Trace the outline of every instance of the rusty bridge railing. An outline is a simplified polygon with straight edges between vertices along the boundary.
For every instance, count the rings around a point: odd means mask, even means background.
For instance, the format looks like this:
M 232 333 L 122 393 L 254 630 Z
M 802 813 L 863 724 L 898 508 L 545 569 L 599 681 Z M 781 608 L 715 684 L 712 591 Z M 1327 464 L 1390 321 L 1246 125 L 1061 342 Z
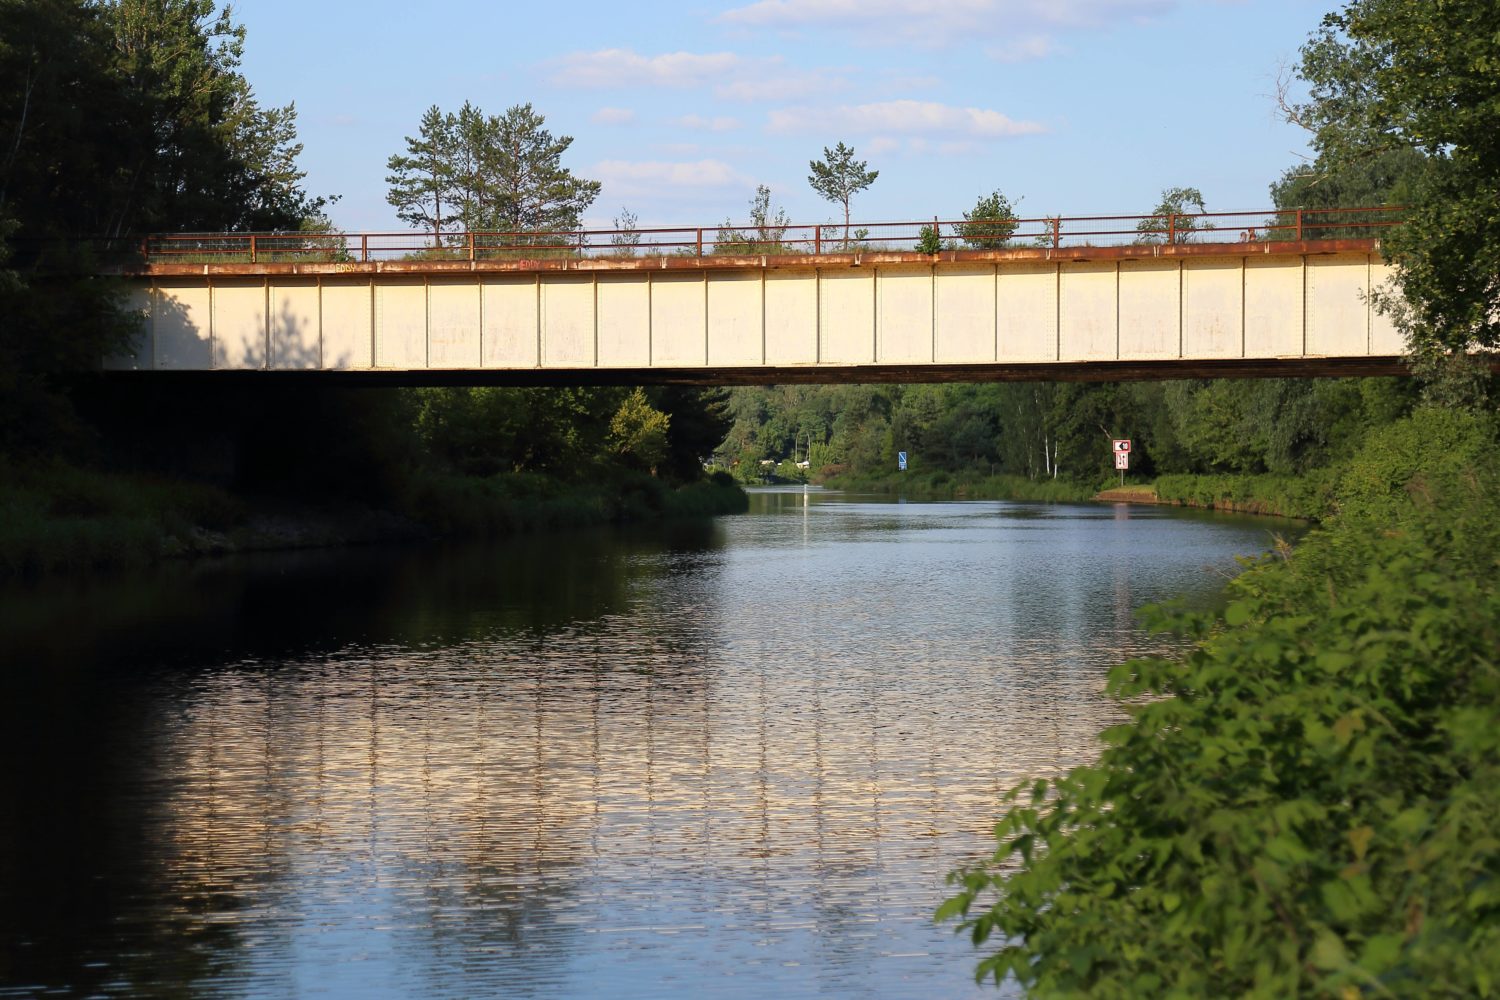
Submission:
M 1403 209 L 1389 206 L 1138 215 L 946 220 L 774 226 L 729 226 L 578 230 L 562 232 L 478 232 L 474 231 L 347 233 L 268 232 L 264 233 L 182 233 L 149 235 L 139 242 L 138 252 L 150 263 L 367 262 L 381 260 L 520 260 L 735 255 L 812 255 L 890 251 L 928 253 L 952 250 L 1053 249 L 1149 244 L 1216 244 L 1373 238 L 1402 221 Z

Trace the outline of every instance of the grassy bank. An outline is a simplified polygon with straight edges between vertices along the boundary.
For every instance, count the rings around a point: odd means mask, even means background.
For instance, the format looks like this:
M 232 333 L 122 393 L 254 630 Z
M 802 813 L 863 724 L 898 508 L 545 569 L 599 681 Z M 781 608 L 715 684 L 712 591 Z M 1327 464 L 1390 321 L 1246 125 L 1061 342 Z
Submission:
M 1488 439 L 1474 431 L 1470 416 L 1459 412 L 1425 409 L 1374 433 L 1366 444 L 1348 460 L 1293 476 L 1255 475 L 1163 475 L 1154 484 L 1159 501 L 1183 505 L 1327 521 L 1346 514 L 1358 517 L 1395 517 L 1401 512 L 1398 501 L 1417 500 L 1443 490 L 1450 492 L 1491 465 Z
M 888 494 L 927 499 L 992 499 L 1043 502 L 1076 502 L 1090 500 L 1097 488 L 1066 479 L 1045 479 L 1033 480 L 1023 476 L 927 471 L 871 476 L 848 475 L 831 477 L 822 482 L 828 487 L 853 492 Z
M 1335 489 L 1340 473 L 1339 469 L 1312 470 L 1302 476 L 1169 474 L 1156 478 L 1154 485 L 1157 501 L 1192 507 L 1315 520 L 1326 518 L 1335 507 Z
M 683 516 L 708 516 L 745 512 L 749 498 L 726 474 L 674 488 L 656 477 L 601 465 L 595 475 L 579 481 L 565 481 L 535 473 L 511 473 L 482 478 L 432 473 L 417 477 L 406 489 L 402 507 L 417 521 L 446 536 L 496 536 L 610 523 L 617 523 Z
M 1232 582 L 1221 611 L 1156 611 L 1152 622 L 1191 641 L 1181 656 L 1133 660 L 1112 670 L 1109 689 L 1131 721 L 1104 732 L 1101 759 L 1054 782 L 1027 782 L 1011 791 L 992 859 L 954 875 L 960 891 L 939 913 L 958 918 L 985 950 L 980 976 L 1014 977 L 1029 994 L 1051 996 L 1493 996 L 1500 943 L 1500 670 L 1500 465 L 1494 421 L 1462 412 L 1420 411 L 1374 434 L 1365 449 L 1331 476 L 1324 523 L 1295 548 L 1268 557 Z
M 0 579 L 64 572 L 137 567 L 173 557 L 442 537 L 487 537 L 679 516 L 706 516 L 744 511 L 748 502 L 744 492 L 725 476 L 674 487 L 654 477 L 615 468 L 602 468 L 586 479 L 572 482 L 535 474 L 503 474 L 482 478 L 415 470 L 388 501 L 369 506 L 340 499 L 291 503 L 272 497 L 240 497 L 218 487 L 166 477 L 97 471 L 56 461 L 0 465 Z

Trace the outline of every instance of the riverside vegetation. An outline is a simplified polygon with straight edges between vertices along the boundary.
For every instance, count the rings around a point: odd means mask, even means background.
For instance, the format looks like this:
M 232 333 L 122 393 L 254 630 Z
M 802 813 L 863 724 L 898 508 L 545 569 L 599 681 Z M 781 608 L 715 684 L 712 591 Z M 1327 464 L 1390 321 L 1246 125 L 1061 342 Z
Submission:
M 1189 641 L 1185 654 L 1129 661 L 1110 672 L 1109 689 L 1130 720 L 1105 732 L 1100 760 L 1056 780 L 1024 783 L 1007 793 L 994 855 L 953 873 L 956 894 L 940 907 L 984 949 L 977 974 L 1047 997 L 1494 997 L 1500 988 L 1500 467 L 1491 375 L 1463 356 L 1474 346 L 1497 347 L 1500 161 L 1500 43 L 1491 2 L 1458 0 L 1416 6 L 1400 0 L 1351 0 L 1307 43 L 1300 72 L 1311 88 L 1310 104 L 1285 108 L 1316 134 L 1313 177 L 1384 186 L 1400 173 L 1413 216 L 1384 249 L 1397 266 L 1405 302 L 1382 301 L 1406 332 L 1429 403 L 1372 423 L 1348 458 L 1277 481 L 1161 479 L 1159 488 L 1198 499 L 1277 493 L 1277 504 L 1322 513 L 1325 522 L 1297 546 L 1265 557 L 1229 584 L 1221 611 L 1156 609 L 1147 620 Z
M 746 509 L 746 495 L 728 476 L 704 477 L 698 455 L 724 432 L 714 395 L 698 391 L 480 389 L 358 390 L 252 388 L 208 391 L 181 387 L 143 399 L 123 399 L 100 388 L 75 400 L 85 413 L 76 421 L 85 440 L 69 449 L 69 458 L 29 455 L 0 463 L 0 577 L 142 564 L 171 556 L 414 538 L 497 535 L 662 517 L 732 513 Z
M 1129 481 L 1154 483 L 1154 495 L 1163 501 L 1315 519 L 1334 515 L 1339 502 L 1333 486 L 1369 440 L 1409 414 L 1421 401 L 1420 386 L 1409 378 L 1189 380 L 1147 383 L 824 386 L 731 389 L 729 411 L 735 423 L 719 453 L 721 463 L 749 482 L 769 472 L 783 478 L 804 477 L 841 488 L 943 498 L 995 497 L 1020 500 L 1081 501 L 1116 483 L 1110 438 L 1127 436 L 1135 442 Z M 908 471 L 897 472 L 897 455 L 908 453 Z
M 1221 612 L 1157 609 L 1148 621 L 1193 642 L 1185 656 L 1134 660 L 1112 670 L 1108 689 L 1132 718 L 1104 733 L 1101 759 L 1054 782 L 1031 782 L 1010 790 L 994 856 L 954 875 L 957 894 L 939 909 L 939 918 L 962 917 L 976 944 L 996 946 L 979 964 L 980 977 L 1015 977 L 1032 995 L 1108 997 L 1291 996 L 1492 996 L 1500 981 L 1500 542 L 1500 465 L 1493 417 L 1424 408 L 1373 437 L 1332 488 L 1340 513 L 1297 546 L 1266 557 L 1231 583 Z
M 316 386 L 235 388 L 174 385 L 128 390 L 82 375 L 135 334 L 113 282 L 95 277 L 109 254 L 151 231 L 329 231 L 328 198 L 310 196 L 302 187 L 295 107 L 264 108 L 239 68 L 246 34 L 214 0 L 5 0 L 0 7 L 0 244 L 0 577 L 58 570 L 133 565 L 172 554 L 420 536 L 508 532 L 684 513 L 743 510 L 746 498 L 727 477 L 706 478 L 700 461 L 727 432 L 720 392 L 673 389 L 511 389 L 341 390 Z M 486 188 L 461 203 L 478 224 L 545 228 L 576 216 L 599 188 L 577 180 L 558 162 L 571 140 L 554 139 L 528 105 L 492 119 L 468 104 L 461 115 L 428 117 L 486 155 Z M 390 163 L 393 205 L 442 234 L 448 217 L 417 219 L 412 214 L 425 194 L 411 179 L 414 159 L 435 152 L 420 143 Z

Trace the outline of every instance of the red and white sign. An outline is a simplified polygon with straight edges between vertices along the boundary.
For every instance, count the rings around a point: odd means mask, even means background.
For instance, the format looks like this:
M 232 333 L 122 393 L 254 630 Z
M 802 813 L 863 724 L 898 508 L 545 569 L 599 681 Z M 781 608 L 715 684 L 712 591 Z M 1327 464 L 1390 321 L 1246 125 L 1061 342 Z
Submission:
M 1115 468 L 1118 470 L 1128 470 L 1129 466 L 1129 451 L 1116 451 L 1114 456 L 1115 460 Z
M 1132 441 L 1129 439 L 1113 439 L 1113 450 L 1118 455 L 1122 453 L 1128 454 L 1132 449 Z

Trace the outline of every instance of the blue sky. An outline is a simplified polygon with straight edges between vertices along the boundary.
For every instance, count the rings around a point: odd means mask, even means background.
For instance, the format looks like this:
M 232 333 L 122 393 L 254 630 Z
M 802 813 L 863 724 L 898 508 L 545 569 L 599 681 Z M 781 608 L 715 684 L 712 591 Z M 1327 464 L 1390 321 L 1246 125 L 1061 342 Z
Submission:
M 840 212 L 807 186 L 808 161 L 842 140 L 881 175 L 853 204 L 857 222 L 958 217 L 982 195 L 1000 189 L 1028 216 L 1148 212 L 1166 186 L 1196 186 L 1212 210 L 1255 210 L 1269 205 L 1268 184 L 1307 152 L 1306 133 L 1277 119 L 1273 97 L 1279 68 L 1295 64 L 1298 49 L 1328 8 L 1315 0 L 746 0 L 735 2 L 536 3 L 386 0 L 244 0 L 234 14 L 249 30 L 243 69 L 264 104 L 296 103 L 309 192 L 342 196 L 331 215 L 346 231 L 404 230 L 385 200 L 386 158 L 402 149 L 428 105 L 454 111 L 468 99 L 490 114 L 529 101 L 554 133 L 575 137 L 564 164 L 605 186 L 584 222 L 605 227 L 626 206 L 647 226 L 743 222 L 758 182 L 799 224 L 831 220 Z

